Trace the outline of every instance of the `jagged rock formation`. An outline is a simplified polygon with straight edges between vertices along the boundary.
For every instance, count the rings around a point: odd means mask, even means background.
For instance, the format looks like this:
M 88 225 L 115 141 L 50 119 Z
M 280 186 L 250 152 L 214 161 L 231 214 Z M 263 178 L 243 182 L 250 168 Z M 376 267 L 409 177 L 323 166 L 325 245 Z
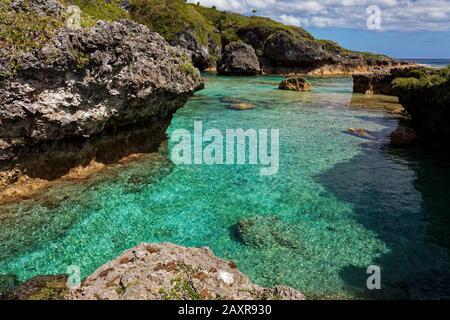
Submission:
M 307 91 L 311 90 L 311 84 L 305 79 L 301 77 L 292 77 L 282 80 L 279 85 L 279 89 L 283 90 L 300 91 Z
M 218 64 L 217 70 L 219 74 L 230 75 L 257 75 L 260 71 L 259 61 L 253 48 L 241 41 L 237 42 L 233 42 L 227 45 Z
M 393 94 L 392 85 L 392 81 L 394 80 L 394 76 L 390 74 L 369 74 L 365 75 L 361 74 L 353 75 L 353 93 L 372 94 L 378 94 L 391 95 Z
M 156 244 L 147 244 L 143 243 L 125 252 L 114 260 L 102 266 L 84 281 L 79 288 L 70 292 L 67 298 L 76 300 L 129 299 L 187 299 L 191 300 L 208 299 L 270 299 L 303 300 L 305 296 L 296 290 L 288 287 L 280 286 L 272 288 L 263 288 L 251 283 L 247 277 L 239 271 L 234 263 L 225 261 L 218 258 L 207 248 L 188 248 L 168 243 Z
M 426 142 L 426 146 L 438 149 L 450 150 L 450 81 L 450 69 L 448 67 L 440 70 L 424 69 L 412 70 L 404 74 L 403 77 L 396 78 L 393 82 L 393 86 L 394 94 L 398 96 L 400 102 L 411 117 L 413 126 L 422 140 Z
M 352 51 L 341 47 L 335 42 L 315 39 L 311 34 L 299 27 L 287 26 L 267 18 L 252 16 L 246 16 L 229 12 L 224 12 L 179 0 L 166 1 L 156 0 L 132 0 L 129 9 L 131 18 L 141 23 L 145 24 L 165 37 L 169 42 L 185 49 L 192 55 L 195 65 L 201 69 L 213 67 L 220 58 L 222 50 L 229 44 L 240 40 L 251 46 L 255 50 L 262 72 L 284 74 L 296 73 L 307 74 L 348 74 L 373 72 L 377 70 L 386 71 L 402 63 L 386 56 Z
M 208 36 L 208 45 L 202 45 L 198 40 L 195 35 L 192 31 L 185 31 L 177 34 L 171 42 L 170 41 L 171 45 L 175 46 L 183 50 L 188 54 L 192 61 L 195 66 L 201 70 L 205 70 L 214 66 L 216 57 L 220 56 L 221 49 L 220 44 L 216 44 L 212 39 L 212 38 Z
M 88 163 L 94 158 L 106 162 L 113 161 L 134 152 L 148 151 L 156 147 L 164 137 L 164 133 L 172 114 L 185 103 L 189 96 L 203 85 L 199 74 L 186 55 L 168 44 L 163 38 L 146 27 L 130 20 L 122 20 L 110 23 L 101 22 L 90 28 L 78 30 L 69 30 L 62 27 L 55 31 L 51 39 L 39 47 L 20 51 L 11 59 L 5 51 L 1 52 L 0 67 L 2 78 L 0 85 L 0 179 L 3 185 L 14 182 L 21 173 L 48 178 L 54 178 L 64 173 L 71 167 L 81 163 Z M 42 8 L 42 0 L 32 0 L 38 8 Z M 48 1 L 52 8 L 56 5 L 54 1 Z

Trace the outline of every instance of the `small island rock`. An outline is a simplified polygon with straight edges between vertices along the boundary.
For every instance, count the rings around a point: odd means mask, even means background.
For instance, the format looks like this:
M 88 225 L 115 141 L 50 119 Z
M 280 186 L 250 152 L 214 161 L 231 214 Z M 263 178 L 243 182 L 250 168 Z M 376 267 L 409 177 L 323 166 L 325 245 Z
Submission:
M 284 79 L 279 85 L 279 89 L 285 90 L 298 91 L 307 91 L 311 90 L 311 84 L 305 79 L 301 77 L 292 77 L 290 78 Z

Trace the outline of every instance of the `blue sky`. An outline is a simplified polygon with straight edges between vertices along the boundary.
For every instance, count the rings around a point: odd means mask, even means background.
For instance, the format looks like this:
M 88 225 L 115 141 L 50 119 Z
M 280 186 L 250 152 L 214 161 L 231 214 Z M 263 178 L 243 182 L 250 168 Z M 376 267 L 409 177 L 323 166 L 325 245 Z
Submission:
M 382 53 L 399 58 L 446 58 L 450 59 L 450 0 L 187 0 L 191 2 L 199 2 L 203 5 L 210 7 L 215 5 L 218 9 L 237 12 L 248 15 L 252 14 L 252 10 L 257 10 L 257 15 L 266 16 L 284 23 L 303 27 L 318 38 L 335 40 L 345 47 L 356 50 Z

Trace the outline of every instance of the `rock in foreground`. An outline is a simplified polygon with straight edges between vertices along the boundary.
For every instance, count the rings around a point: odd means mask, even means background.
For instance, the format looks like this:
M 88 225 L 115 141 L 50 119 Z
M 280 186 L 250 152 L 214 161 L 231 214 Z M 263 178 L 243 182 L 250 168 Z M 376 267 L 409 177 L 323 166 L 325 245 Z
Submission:
M 279 85 L 279 89 L 285 90 L 298 91 L 307 91 L 311 90 L 311 84 L 305 79 L 301 77 L 293 77 L 283 80 Z
M 156 244 L 143 244 L 125 252 L 117 258 L 101 267 L 84 281 L 79 289 L 71 292 L 67 298 L 76 300 L 121 299 L 241 299 L 272 299 L 303 300 L 304 296 L 298 291 L 288 287 L 280 286 L 269 289 L 260 287 L 251 283 L 247 276 L 238 271 L 234 263 L 222 260 L 213 255 L 212 251 L 207 248 L 188 248 L 168 243 Z
M 230 75 L 255 75 L 260 73 L 260 67 L 259 62 L 254 49 L 250 46 L 241 41 L 231 43 L 226 46 L 221 59 L 218 64 L 218 68 L 217 69 L 219 74 Z

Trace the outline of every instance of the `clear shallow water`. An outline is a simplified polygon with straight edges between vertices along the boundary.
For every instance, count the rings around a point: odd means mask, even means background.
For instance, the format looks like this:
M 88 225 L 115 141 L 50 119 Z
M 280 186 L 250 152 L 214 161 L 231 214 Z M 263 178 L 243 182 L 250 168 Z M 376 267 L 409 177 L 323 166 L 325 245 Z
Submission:
M 379 108 L 385 104 L 387 109 L 396 108 L 389 97 L 369 98 L 351 94 L 351 78 L 333 78 L 311 79 L 314 90 L 305 94 L 276 90 L 280 77 L 227 78 L 206 75 L 206 89 L 196 94 L 185 107 L 177 112 L 168 131 L 169 136 L 177 128 L 193 129 L 193 120 L 202 120 L 204 128 L 280 128 L 280 168 L 277 176 L 259 176 L 259 166 L 237 165 L 175 165 L 168 161 L 164 151 L 119 168 L 113 168 L 83 183 L 67 183 L 47 191 L 38 198 L 0 207 L 0 274 L 15 275 L 22 281 L 35 275 L 64 273 L 69 265 L 79 265 L 83 276 L 87 276 L 102 264 L 138 243 L 167 241 L 188 246 L 209 246 L 218 256 L 235 261 L 241 271 L 259 284 L 267 286 L 282 284 L 292 286 L 306 293 L 308 297 L 429 298 L 448 296 L 450 291 L 448 248 L 450 191 L 448 167 L 437 166 L 432 160 L 410 151 L 406 152 L 393 151 L 385 147 L 386 136 L 397 127 L 398 120 Z M 236 224 L 240 219 L 255 216 L 276 216 L 279 221 L 272 226 L 281 237 L 299 244 L 293 247 L 282 241 L 263 246 L 253 246 L 244 243 L 237 233 Z M 375 292 L 366 290 L 366 267 L 373 263 L 382 267 L 382 290 Z M 256 104 L 256 109 L 240 111 L 226 109 L 230 98 L 241 99 Z M 344 133 L 348 127 L 368 129 L 378 141 L 365 140 Z M 268 229 L 261 225 L 259 236 L 264 240 Z

